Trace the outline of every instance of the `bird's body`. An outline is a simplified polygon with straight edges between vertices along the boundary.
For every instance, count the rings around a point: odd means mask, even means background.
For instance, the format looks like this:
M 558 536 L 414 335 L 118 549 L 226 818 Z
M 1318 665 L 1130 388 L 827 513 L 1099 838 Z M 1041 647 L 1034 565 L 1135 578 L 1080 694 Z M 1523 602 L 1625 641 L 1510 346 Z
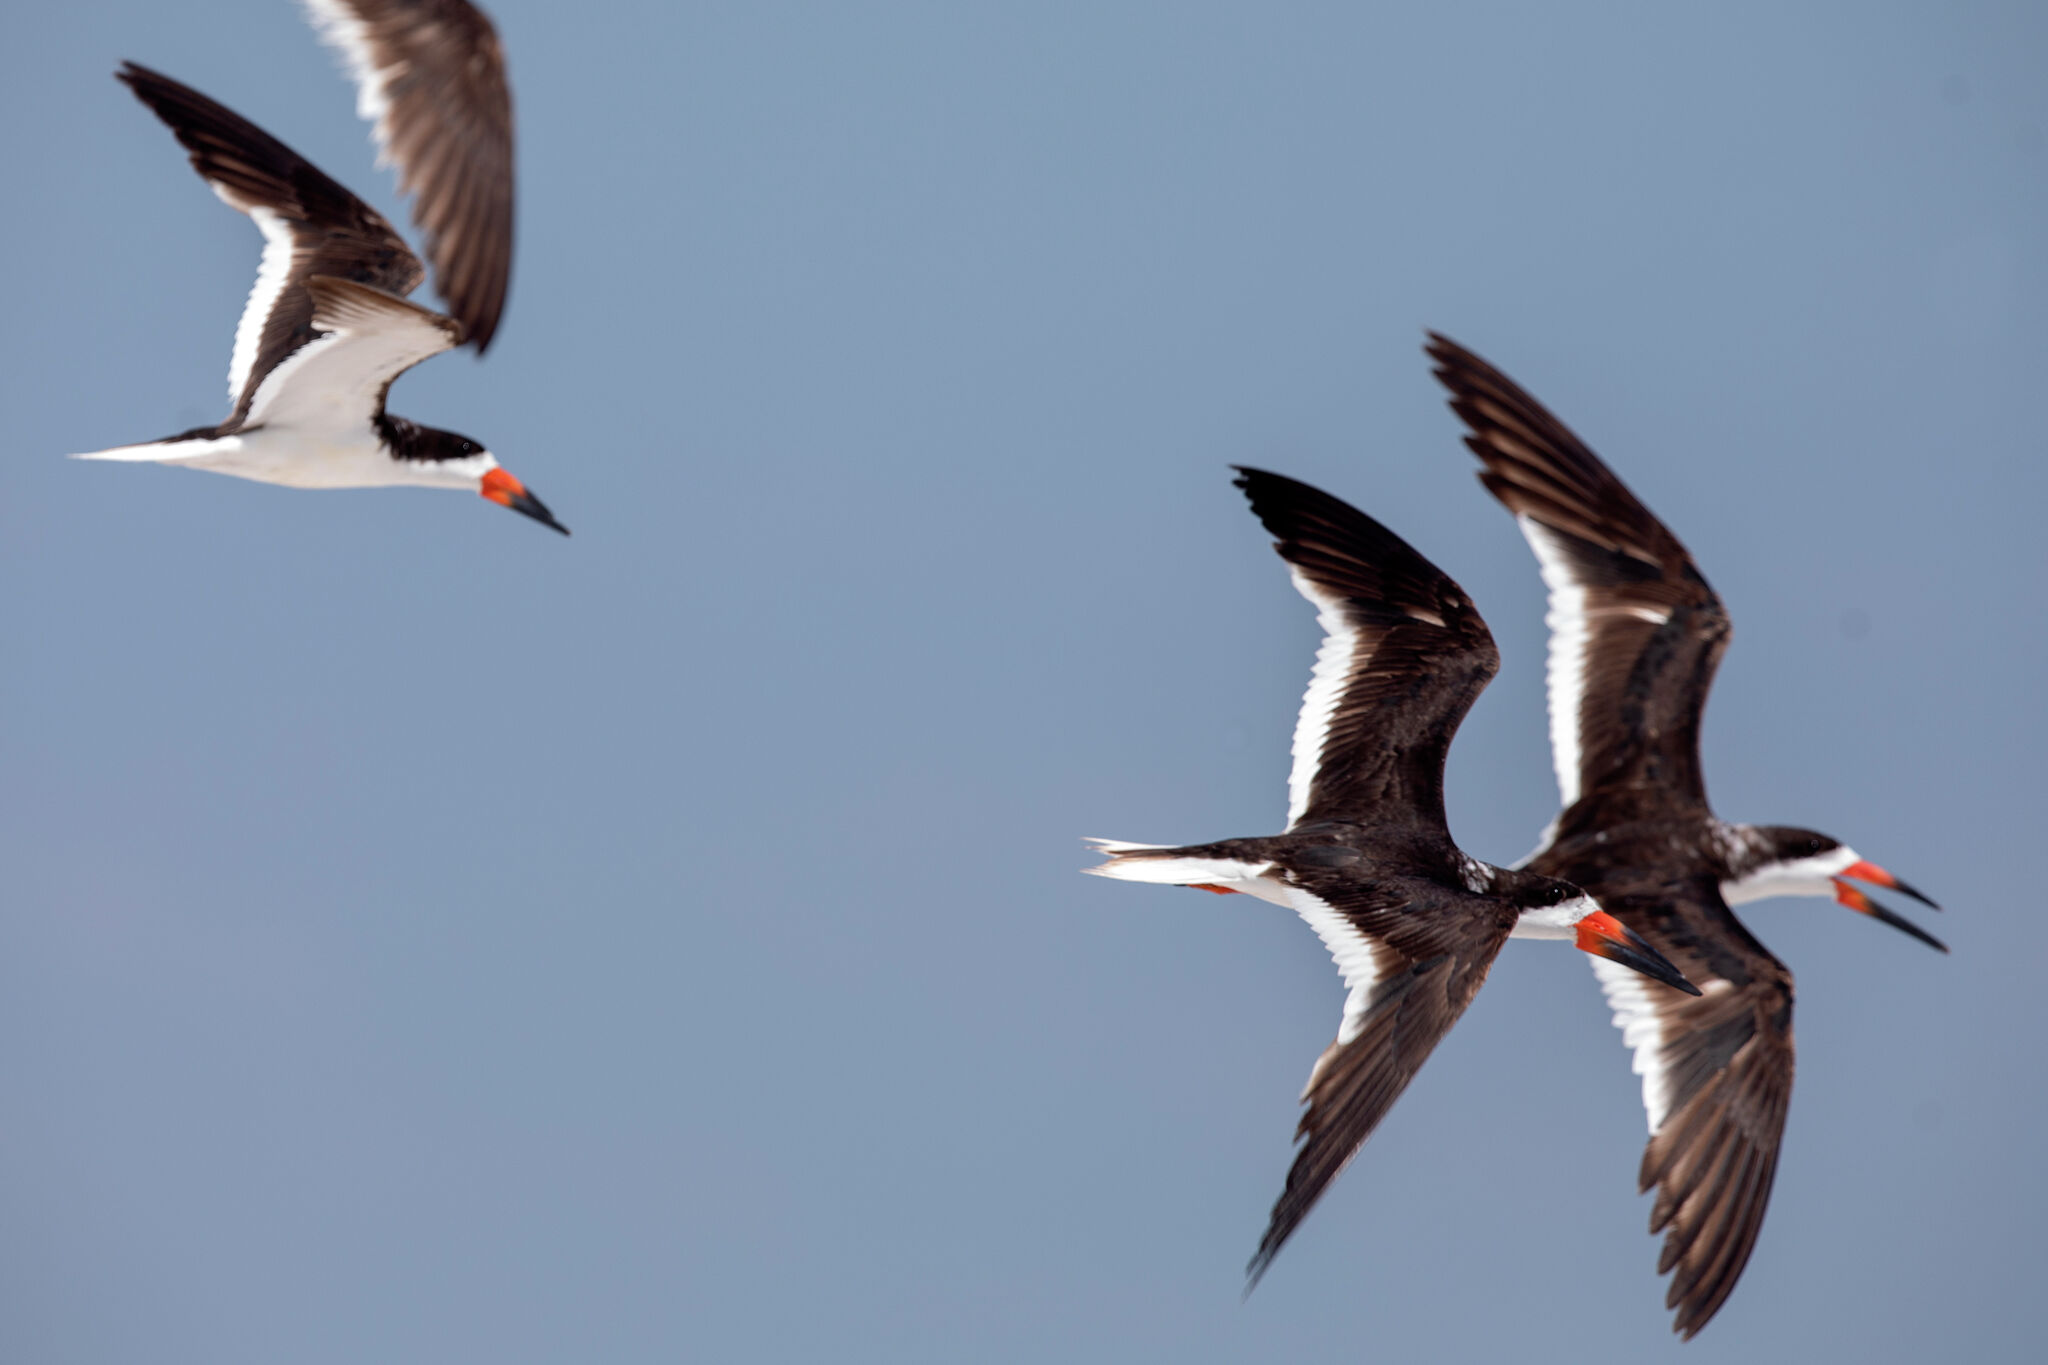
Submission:
M 252 218 L 265 240 L 258 276 L 236 332 L 228 376 L 232 411 L 222 422 L 163 439 L 88 453 L 78 458 L 161 463 L 302 489 L 409 486 L 473 491 L 567 533 L 548 511 L 478 440 L 391 415 L 384 404 L 391 383 L 413 365 L 471 339 L 487 340 L 502 308 L 510 248 L 510 113 L 494 36 L 485 24 L 473 46 L 496 85 L 478 97 L 487 108 L 482 132 L 466 129 L 461 97 L 428 107 L 390 72 L 410 68 L 404 50 L 369 46 L 364 24 L 344 22 L 353 10 L 475 12 L 462 0 L 322 0 L 314 8 L 329 35 L 353 36 L 366 98 L 388 113 L 378 124 L 379 138 L 391 146 L 391 118 L 405 111 L 402 165 L 418 190 L 437 272 L 458 308 L 446 316 L 405 299 L 425 278 L 426 268 L 384 218 L 281 142 L 224 106 L 162 74 L 129 62 L 118 76 L 177 135 L 195 169 L 223 201 Z M 420 61 L 454 63 L 446 42 L 433 38 Z M 502 185 L 490 173 L 502 161 Z
M 1305 1090 L 1300 1149 L 1251 1268 L 1254 1281 L 1370 1134 L 1475 995 L 1508 937 L 1560 938 L 1683 987 L 1682 977 L 1629 936 L 1576 887 L 1548 876 L 1483 864 L 1458 851 L 1445 822 L 1442 785 L 1447 748 L 1465 714 L 1498 668 L 1498 655 L 1484 622 L 1457 584 L 1377 522 L 1325 493 L 1277 475 L 1246 469 L 1239 480 L 1326 632 L 1296 729 L 1288 829 L 1279 835 L 1179 847 L 1093 841 L 1110 861 L 1089 870 L 1102 876 L 1247 894 L 1295 910 L 1315 930 L 1333 956 L 1350 991 L 1336 1038 L 1316 1064 Z
M 1562 809 L 1524 865 L 1529 871 L 1572 880 L 1676 965 L 1703 993 L 1690 997 L 1597 960 L 1593 965 L 1640 1073 L 1651 1136 L 1638 1174 L 1641 1190 L 1657 1190 L 1650 1230 L 1666 1234 L 1658 1273 L 1673 1272 L 1666 1305 L 1678 1311 L 1673 1328 L 1690 1338 L 1721 1308 L 1753 1250 L 1774 1180 L 1794 1070 L 1792 975 L 1733 914 L 1730 905 L 1771 895 L 1826 895 L 1940 948 L 1940 943 L 1843 880 L 1868 880 L 1926 899 L 1830 837 L 1805 829 L 1723 823 L 1708 805 L 1698 749 L 1704 704 L 1731 631 L 1724 607 L 1681 544 L 1570 430 L 1492 365 L 1434 334 L 1428 348 L 1484 469 L 1480 481 L 1514 514 L 1535 554 L 1550 597 L 1548 687 L 1552 745 Z
M 91 453 L 89 459 L 149 461 L 220 473 L 259 482 L 301 489 L 334 489 L 409 486 L 473 490 L 496 463 L 488 455 L 442 460 L 407 460 L 394 455 L 394 447 L 376 428 L 353 425 L 330 429 L 275 427 L 218 435 L 212 428 L 151 443 Z

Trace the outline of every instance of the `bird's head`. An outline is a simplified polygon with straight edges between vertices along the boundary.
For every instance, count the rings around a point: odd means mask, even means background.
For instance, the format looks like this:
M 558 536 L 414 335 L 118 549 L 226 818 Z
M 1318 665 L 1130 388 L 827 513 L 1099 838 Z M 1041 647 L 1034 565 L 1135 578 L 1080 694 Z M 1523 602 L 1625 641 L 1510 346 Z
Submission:
M 1945 945 L 1849 883 L 1859 881 L 1891 889 L 1938 910 L 1939 906 L 1923 893 L 1832 837 L 1809 829 L 1781 826 L 1742 826 L 1729 831 L 1729 876 L 1721 882 L 1722 897 L 1730 906 L 1773 896 L 1828 896 L 1848 908 L 1892 926 L 1946 953 Z
M 1511 937 L 1568 938 L 1581 950 L 1628 967 L 1657 981 L 1693 995 L 1701 994 L 1669 961 L 1650 944 L 1607 912 L 1589 895 L 1572 883 L 1524 872 L 1518 873 L 1508 891 L 1519 916 Z

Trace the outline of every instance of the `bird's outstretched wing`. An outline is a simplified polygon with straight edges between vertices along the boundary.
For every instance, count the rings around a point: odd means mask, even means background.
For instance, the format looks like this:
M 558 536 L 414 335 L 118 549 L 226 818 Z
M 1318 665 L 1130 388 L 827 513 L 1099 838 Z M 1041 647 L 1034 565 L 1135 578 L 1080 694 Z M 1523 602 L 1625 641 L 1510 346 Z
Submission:
M 1709 884 L 1680 896 L 1608 897 L 1602 903 L 1661 952 L 1703 991 L 1699 997 L 1684 995 L 1624 967 L 1595 958 L 1592 963 L 1641 1078 L 1650 1134 L 1639 1172 L 1639 1189 L 1656 1192 L 1649 1231 L 1665 1233 L 1658 1271 L 1672 1273 L 1666 1307 L 1676 1310 L 1673 1329 L 1689 1339 L 1719 1310 L 1736 1284 L 1758 1239 L 1774 1178 L 1794 1078 L 1793 981 L 1790 971 L 1748 933 Z
M 358 112 L 370 121 L 383 158 L 396 164 L 401 191 L 414 195 L 413 218 L 424 234 L 424 252 L 433 265 L 436 287 L 480 354 L 490 345 L 503 311 L 511 270 L 514 224 L 514 118 L 502 47 L 490 20 L 467 0 L 306 0 L 306 9 L 321 37 L 340 52 L 358 88 Z
M 1680 542 L 1566 426 L 1492 365 L 1446 338 L 1432 333 L 1427 348 L 1456 413 L 1470 429 L 1465 442 L 1485 465 L 1480 481 L 1515 515 L 1538 560 L 1549 595 L 1550 650 L 1547 675 L 1553 757 L 1564 808 L 1604 786 L 1654 786 L 1706 802 L 1698 752 L 1700 713 L 1731 630 L 1724 608 Z
M 1289 566 L 1297 589 L 1315 606 L 1325 634 L 1296 726 L 1290 782 L 1289 826 L 1328 820 L 1402 822 L 1444 827 L 1443 776 L 1449 744 L 1466 713 L 1498 669 L 1498 654 L 1486 625 L 1458 584 L 1388 529 L 1344 502 L 1294 479 L 1244 468 L 1237 480 Z
M 246 423 L 261 386 L 270 374 L 316 339 L 314 303 L 306 282 L 317 275 L 362 284 L 401 299 L 420 283 L 424 268 L 385 219 L 281 142 L 224 106 L 171 78 L 130 62 L 117 75 L 171 130 L 190 155 L 193 166 L 224 202 L 252 217 L 265 237 L 259 275 L 237 328 L 229 377 L 229 391 L 236 408 L 218 431 L 228 434 Z
M 1295 886 L 1296 908 L 1332 949 L 1353 988 L 1338 1036 L 1315 1065 L 1302 1097 L 1307 1107 L 1297 1126 L 1298 1151 L 1247 1274 L 1253 1286 L 1334 1179 L 1351 1162 L 1437 1045 L 1470 1004 L 1507 937 L 1509 922 L 1475 926 L 1464 917 L 1432 916 L 1369 885 L 1348 885 L 1336 878 L 1314 892 Z

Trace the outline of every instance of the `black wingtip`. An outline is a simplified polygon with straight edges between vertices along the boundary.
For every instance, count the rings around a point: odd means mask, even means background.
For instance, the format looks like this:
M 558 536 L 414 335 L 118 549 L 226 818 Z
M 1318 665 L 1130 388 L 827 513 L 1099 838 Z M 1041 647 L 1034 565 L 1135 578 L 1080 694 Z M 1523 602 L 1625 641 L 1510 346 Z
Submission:
M 148 99 L 144 91 L 144 86 L 159 86 L 176 83 L 162 74 L 131 60 L 124 59 L 113 74 L 114 78 L 125 86 L 139 98 Z
M 1461 344 L 1444 334 L 1432 329 L 1425 329 L 1424 352 L 1433 364 L 1432 375 L 1447 388 L 1456 388 L 1451 382 L 1452 376 L 1461 370 L 1478 367 L 1491 368 L 1486 362 Z
M 1246 495 L 1254 514 L 1282 546 L 1295 540 L 1311 527 L 1354 543 L 1368 556 L 1399 554 L 1420 560 L 1421 556 L 1385 526 L 1348 503 L 1306 482 L 1256 467 L 1233 465 L 1236 475 L 1232 484 Z
M 190 87 L 164 73 L 129 59 L 124 59 L 113 74 L 115 79 L 125 85 L 140 98 L 151 100 L 150 90 L 180 94 L 193 93 Z
M 1246 1281 L 1240 1293 L 1240 1303 L 1247 1302 L 1258 1286 L 1272 1259 L 1262 1254 L 1254 1257 L 1247 1267 L 1246 1274 Z
M 1276 1258 L 1285 1237 L 1276 1243 L 1270 1227 L 1257 1250 L 1246 1266 L 1246 1280 L 1240 1295 L 1240 1303 L 1247 1301 L 1258 1286 Z

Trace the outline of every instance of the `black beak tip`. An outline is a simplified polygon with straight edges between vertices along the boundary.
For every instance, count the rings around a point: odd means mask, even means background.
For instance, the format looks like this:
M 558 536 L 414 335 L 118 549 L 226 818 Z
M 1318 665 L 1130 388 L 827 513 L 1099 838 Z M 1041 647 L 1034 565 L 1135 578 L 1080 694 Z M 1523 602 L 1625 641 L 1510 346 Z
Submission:
M 558 521 L 544 503 L 528 492 L 523 492 L 506 504 L 512 509 L 566 536 L 571 534 L 568 528 Z
M 1951 950 L 1940 940 L 1901 915 L 1866 896 L 1865 900 L 1870 907 L 1867 913 L 1873 918 L 1945 954 Z
M 1951 951 L 1946 944 L 1934 936 L 1914 927 L 1906 930 L 1911 937 L 1915 938 L 1929 947 L 1945 955 L 1949 955 Z
M 1917 901 L 1931 909 L 1941 912 L 1944 908 L 1930 897 L 1909 884 L 1895 879 L 1892 889 Z
M 1903 919 L 1886 921 L 1929 947 L 1946 955 L 1951 952 L 1946 944 L 1931 934 Z
M 1673 964 L 1633 930 L 1624 930 L 1628 935 L 1628 944 L 1610 943 L 1603 955 L 1618 963 L 1629 967 L 1661 983 L 1696 997 L 1702 995 L 1702 991 L 1691 983 Z

